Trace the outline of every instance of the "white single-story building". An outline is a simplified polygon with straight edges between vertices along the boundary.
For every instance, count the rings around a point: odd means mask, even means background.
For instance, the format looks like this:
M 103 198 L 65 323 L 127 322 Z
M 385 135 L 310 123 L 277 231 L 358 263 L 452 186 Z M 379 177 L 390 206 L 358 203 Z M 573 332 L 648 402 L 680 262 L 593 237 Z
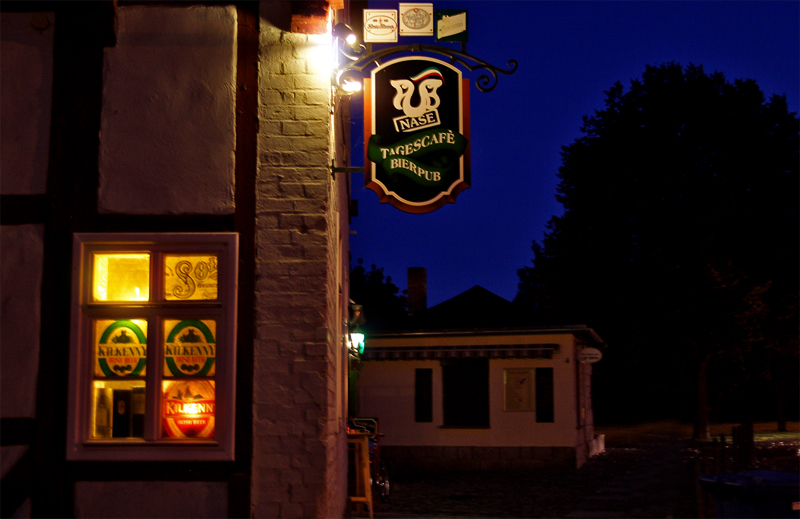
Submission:
M 579 467 L 592 455 L 603 450 L 603 438 L 594 435 L 591 389 L 592 364 L 580 360 L 585 348 L 604 348 L 604 342 L 593 330 L 582 325 L 544 327 L 540 326 L 522 327 L 514 316 L 512 303 L 477 286 L 456 297 L 412 316 L 409 327 L 401 331 L 368 335 L 359 376 L 360 416 L 377 418 L 382 432 L 381 454 L 398 465 L 418 468 L 505 469 L 544 467 Z

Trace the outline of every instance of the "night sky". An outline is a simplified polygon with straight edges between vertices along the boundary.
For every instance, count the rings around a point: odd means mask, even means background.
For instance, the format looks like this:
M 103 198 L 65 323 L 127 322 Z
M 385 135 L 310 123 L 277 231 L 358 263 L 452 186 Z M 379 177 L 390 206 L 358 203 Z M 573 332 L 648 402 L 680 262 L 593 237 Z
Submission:
M 456 202 L 424 215 L 408 214 L 380 201 L 373 191 L 364 189 L 363 175 L 353 175 L 353 198 L 358 201 L 358 216 L 351 221 L 352 266 L 361 257 L 367 269 L 372 263 L 381 268 L 401 290 L 406 290 L 407 267 L 427 268 L 429 308 L 478 284 L 511 301 L 517 293 L 518 269 L 532 264 L 531 242 L 542 239 L 549 219 L 563 211 L 555 196 L 561 148 L 581 136 L 582 118 L 604 107 L 605 92 L 619 80 L 627 89 L 632 79 L 640 78 L 647 66 L 671 62 L 702 65 L 707 73 L 721 71 L 727 79 L 755 79 L 767 98 L 774 94 L 786 94 L 790 111 L 797 112 L 800 94 L 800 1 L 501 1 L 475 0 L 454 2 L 433 2 L 434 9 L 467 9 L 469 24 L 468 53 L 502 69 L 511 58 L 520 63 L 516 73 L 500 76 L 496 89 L 482 94 L 471 81 L 471 188 L 460 193 Z M 363 165 L 363 143 L 359 143 L 362 120 L 354 120 L 353 165 Z M 370 2 L 370 8 L 397 8 L 399 2 Z M 398 45 L 415 42 L 434 44 L 433 39 L 400 39 Z M 354 97 L 354 104 L 362 103 L 360 95 Z

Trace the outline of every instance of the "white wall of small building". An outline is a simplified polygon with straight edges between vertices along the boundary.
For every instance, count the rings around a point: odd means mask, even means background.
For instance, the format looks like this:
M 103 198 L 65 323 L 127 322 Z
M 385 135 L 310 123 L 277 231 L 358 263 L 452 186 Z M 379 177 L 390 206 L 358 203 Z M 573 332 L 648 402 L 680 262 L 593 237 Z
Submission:
M 578 418 L 575 373 L 575 338 L 571 335 L 542 335 L 536 337 L 537 343 L 559 344 L 559 351 L 552 358 L 506 359 L 489 359 L 489 390 L 490 428 L 443 428 L 443 405 L 442 368 L 439 360 L 364 360 L 359 379 L 360 399 L 360 415 L 366 417 L 378 417 L 381 430 L 385 435 L 381 440 L 383 445 L 410 446 L 549 447 L 555 446 L 574 447 L 578 441 Z M 542 367 L 554 368 L 554 423 L 537 423 L 535 411 L 504 411 L 504 369 L 533 369 Z M 415 369 L 433 369 L 433 421 L 428 423 L 415 423 Z M 498 344 L 531 344 L 530 336 L 498 336 L 487 340 Z M 462 337 L 458 345 L 488 344 L 486 338 Z M 409 345 L 408 340 L 392 341 L 392 346 Z M 426 346 L 443 345 L 441 339 L 427 342 Z M 388 345 L 385 341 L 377 344 Z

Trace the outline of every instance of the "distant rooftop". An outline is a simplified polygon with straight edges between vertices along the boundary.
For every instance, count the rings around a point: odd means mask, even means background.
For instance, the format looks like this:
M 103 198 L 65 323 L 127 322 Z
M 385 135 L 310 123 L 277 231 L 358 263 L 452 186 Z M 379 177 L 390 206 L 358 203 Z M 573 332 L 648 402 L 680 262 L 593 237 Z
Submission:
M 480 328 L 504 328 L 521 324 L 521 316 L 517 315 L 516 305 L 480 286 L 477 285 L 452 298 L 430 308 L 421 311 L 409 317 L 406 329 L 422 330 L 439 329 L 452 329 L 456 330 Z
M 549 332 L 585 334 L 591 335 L 592 342 L 603 343 L 602 339 L 592 330 L 583 325 L 544 325 L 535 322 L 534 318 L 515 304 L 478 285 L 464 292 L 439 304 L 410 316 L 402 325 L 391 329 L 375 329 L 370 332 L 373 337 L 404 334 L 441 334 L 478 333 L 482 334 L 520 331 L 545 333 Z

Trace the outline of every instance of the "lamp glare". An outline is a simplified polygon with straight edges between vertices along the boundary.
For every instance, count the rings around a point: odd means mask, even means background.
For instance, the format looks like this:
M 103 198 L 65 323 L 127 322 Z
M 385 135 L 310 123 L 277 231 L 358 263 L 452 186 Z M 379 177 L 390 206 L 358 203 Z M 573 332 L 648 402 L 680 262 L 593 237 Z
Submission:
M 342 89 L 347 93 L 354 93 L 360 91 L 362 87 L 361 83 L 359 81 L 349 80 L 345 80 L 344 84 L 342 85 Z
M 357 332 L 353 332 L 351 335 L 351 348 L 357 351 L 359 354 L 363 354 L 364 349 L 365 345 L 365 334 Z

